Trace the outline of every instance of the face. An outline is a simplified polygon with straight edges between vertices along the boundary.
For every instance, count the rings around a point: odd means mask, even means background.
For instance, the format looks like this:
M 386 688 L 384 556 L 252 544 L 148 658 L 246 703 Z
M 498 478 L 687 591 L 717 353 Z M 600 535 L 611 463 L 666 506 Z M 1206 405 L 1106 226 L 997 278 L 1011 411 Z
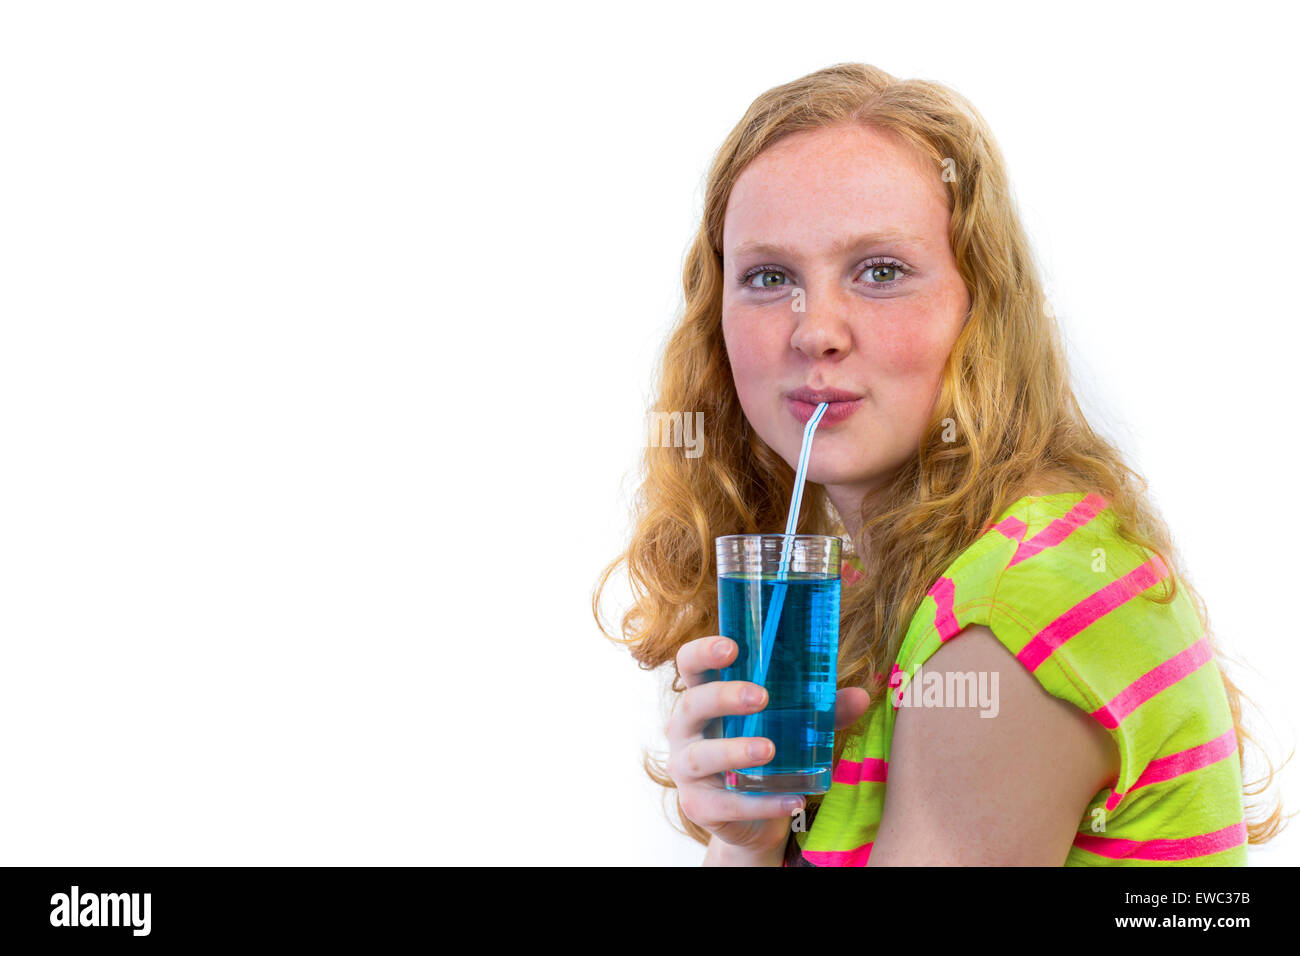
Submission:
M 816 429 L 806 479 L 823 485 L 842 517 L 855 512 L 863 494 L 882 483 L 913 455 L 938 396 L 943 366 L 963 325 L 970 301 L 948 239 L 949 213 L 939 171 L 888 132 L 850 127 L 800 132 L 766 149 L 742 172 L 731 193 L 724 220 L 722 321 L 724 337 L 739 401 L 754 431 L 795 469 L 806 422 L 817 403 L 797 404 L 787 397 L 794 389 L 836 389 L 861 397 L 855 404 L 831 405 Z

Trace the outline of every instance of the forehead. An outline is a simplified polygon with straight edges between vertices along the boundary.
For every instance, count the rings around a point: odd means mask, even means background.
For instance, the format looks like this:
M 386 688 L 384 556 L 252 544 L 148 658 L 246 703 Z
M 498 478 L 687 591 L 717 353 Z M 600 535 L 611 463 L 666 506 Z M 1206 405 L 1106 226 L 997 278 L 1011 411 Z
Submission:
M 946 242 L 950 215 L 939 169 L 893 133 L 854 126 L 800 132 L 775 143 L 752 161 L 738 177 L 728 201 L 723 230 L 724 254 L 731 255 L 740 243 L 775 242 L 813 251 L 827 246 L 846 232 L 897 231 L 920 237 L 927 243 Z

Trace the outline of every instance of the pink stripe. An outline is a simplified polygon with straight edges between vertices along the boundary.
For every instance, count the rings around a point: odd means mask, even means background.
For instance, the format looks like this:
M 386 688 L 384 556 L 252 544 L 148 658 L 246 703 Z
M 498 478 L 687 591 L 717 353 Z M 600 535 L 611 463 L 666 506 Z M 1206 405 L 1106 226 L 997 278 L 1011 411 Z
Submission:
M 1213 832 L 1191 837 L 1175 839 L 1132 840 L 1079 833 L 1075 838 L 1074 846 L 1107 858 L 1170 861 L 1185 860 L 1220 852 L 1242 845 L 1247 839 L 1247 829 L 1244 821 Z
M 865 866 L 868 861 L 873 844 L 869 842 L 853 850 L 843 851 L 802 851 L 803 857 L 818 866 Z
M 853 785 L 863 782 L 877 782 L 882 783 L 886 781 L 888 761 L 877 758 L 867 758 L 860 762 L 842 759 L 835 765 L 831 782 Z
M 1006 518 L 998 524 L 989 526 L 989 529 L 994 529 L 998 531 L 1008 538 L 1017 541 L 1021 541 L 1027 529 L 1027 525 L 1020 519 L 1013 515 Z
M 896 676 L 903 672 L 895 660 L 888 678 L 888 686 L 892 688 L 896 687 L 902 679 Z
M 1138 780 L 1128 792 L 1186 774 L 1211 765 L 1237 753 L 1238 743 L 1235 729 L 1230 729 L 1221 736 L 1203 744 L 1151 761 Z
M 947 641 L 961 630 L 953 611 L 955 588 L 953 580 L 947 577 L 940 577 L 926 593 L 935 599 L 937 606 L 935 617 L 935 625 L 940 635 L 941 641 Z
M 1073 531 L 1091 521 L 1106 505 L 1105 499 L 1095 493 L 1088 495 L 1079 502 L 1065 515 L 1053 521 L 1049 525 L 1030 540 L 1021 544 L 1007 567 L 1010 567 L 1048 548 L 1056 546 L 1066 539 Z
M 1029 671 L 1035 671 L 1054 650 L 1097 620 L 1165 578 L 1170 572 L 1158 555 L 1153 555 L 1150 560 L 1086 598 L 1064 613 L 1035 636 L 1017 655 Z
M 1204 768 L 1236 754 L 1238 750 L 1238 742 L 1235 729 L 1230 729 L 1219 737 L 1206 743 L 1153 760 L 1147 766 L 1137 780 L 1128 790 L 1122 793 L 1113 792 L 1108 798 L 1105 807 L 1108 812 L 1114 810 L 1125 796 L 1141 788 L 1166 781 Z
M 1174 684 L 1213 659 L 1213 653 L 1205 636 L 1198 642 L 1148 672 L 1128 686 L 1107 704 L 1091 714 L 1108 729 L 1115 729 L 1127 715 L 1156 694 Z

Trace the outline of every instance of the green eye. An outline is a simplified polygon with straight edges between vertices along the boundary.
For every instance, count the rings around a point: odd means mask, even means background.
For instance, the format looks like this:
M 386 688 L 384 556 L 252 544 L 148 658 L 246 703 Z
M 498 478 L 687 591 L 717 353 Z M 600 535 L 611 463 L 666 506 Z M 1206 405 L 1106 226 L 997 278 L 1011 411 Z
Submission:
M 773 282 L 767 281 L 769 277 L 779 276 L 784 278 L 784 273 L 777 269 L 760 268 L 759 270 L 748 273 L 746 277 L 747 280 L 758 279 L 762 280 L 759 285 L 755 286 L 752 281 L 747 282 L 751 287 L 758 288 L 773 288 L 785 284 L 784 282 Z
M 862 283 L 880 288 L 892 289 L 903 282 L 913 272 L 910 268 L 895 260 L 884 258 L 867 261 L 864 265 L 861 277 Z M 789 283 L 787 274 L 780 268 L 770 265 L 752 268 L 741 277 L 741 285 L 751 289 L 764 290 L 777 289 Z

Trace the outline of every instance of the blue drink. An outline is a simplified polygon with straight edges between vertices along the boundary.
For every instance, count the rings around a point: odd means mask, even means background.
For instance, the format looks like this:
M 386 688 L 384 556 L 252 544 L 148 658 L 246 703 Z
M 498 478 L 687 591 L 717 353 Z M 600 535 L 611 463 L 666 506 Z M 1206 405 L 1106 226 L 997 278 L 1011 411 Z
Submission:
M 734 640 L 740 646 L 736 660 L 718 675 L 723 680 L 744 680 L 762 684 L 770 694 L 767 706 L 754 715 L 726 715 L 706 729 L 706 736 L 771 738 L 776 748 L 773 759 L 759 766 L 728 771 L 725 777 L 728 790 L 757 793 L 823 793 L 830 789 L 833 747 L 840 602 L 838 539 L 807 535 L 796 536 L 805 560 L 793 560 L 783 582 L 784 592 L 764 675 L 759 666 L 765 621 L 773 608 L 782 535 L 760 536 L 729 536 L 733 538 L 767 539 L 761 553 L 724 557 L 719 537 L 719 633 Z M 758 573 L 760 563 L 773 567 Z M 738 570 L 745 563 L 755 571 Z

